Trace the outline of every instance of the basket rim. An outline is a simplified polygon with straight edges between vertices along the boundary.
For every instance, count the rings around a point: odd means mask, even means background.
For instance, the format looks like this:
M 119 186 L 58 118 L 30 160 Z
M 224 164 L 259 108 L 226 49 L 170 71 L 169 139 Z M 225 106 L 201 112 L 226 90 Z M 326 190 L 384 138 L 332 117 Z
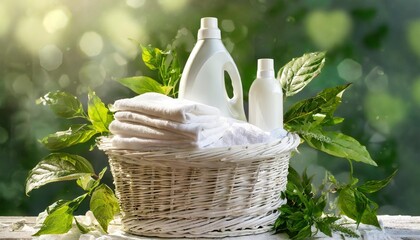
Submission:
M 283 152 L 288 152 L 296 149 L 300 143 L 300 138 L 298 134 L 291 132 L 289 132 L 282 138 L 267 142 L 254 144 L 242 145 L 237 145 L 224 147 L 206 148 L 182 148 L 170 147 L 155 149 L 141 149 L 137 150 L 127 149 L 122 149 L 113 147 L 111 141 L 113 135 L 105 136 L 99 138 L 98 145 L 99 149 L 108 153 L 111 152 L 116 154 L 131 155 L 137 155 L 140 153 L 156 153 L 158 152 L 163 153 L 167 153 L 179 155 L 186 154 L 190 155 L 209 154 L 228 152 L 238 152 L 246 150 L 254 150 L 256 151 L 264 149 L 275 148 L 281 148 Z

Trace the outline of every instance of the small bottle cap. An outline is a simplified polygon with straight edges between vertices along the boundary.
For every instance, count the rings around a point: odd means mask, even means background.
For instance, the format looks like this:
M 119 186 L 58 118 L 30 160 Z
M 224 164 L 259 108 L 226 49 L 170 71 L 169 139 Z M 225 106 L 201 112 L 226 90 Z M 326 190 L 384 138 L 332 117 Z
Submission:
M 272 59 L 264 58 L 262 59 L 258 59 L 257 77 L 268 78 L 274 78 L 274 60 Z
M 210 38 L 221 39 L 221 32 L 219 28 L 218 27 L 218 22 L 217 18 L 211 17 L 204 17 L 206 18 L 201 18 L 201 24 L 200 28 L 198 32 L 198 40 L 200 40 Z

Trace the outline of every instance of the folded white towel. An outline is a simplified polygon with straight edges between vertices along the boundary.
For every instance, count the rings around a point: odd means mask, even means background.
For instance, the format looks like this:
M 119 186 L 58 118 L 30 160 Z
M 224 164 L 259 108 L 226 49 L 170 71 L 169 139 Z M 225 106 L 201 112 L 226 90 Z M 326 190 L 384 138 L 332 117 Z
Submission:
M 112 134 L 130 137 L 136 137 L 148 139 L 170 140 L 174 140 L 187 139 L 186 135 L 175 134 L 169 131 L 163 129 L 159 129 L 147 126 L 122 122 L 117 120 L 113 120 L 109 126 L 109 129 Z
M 251 124 L 245 122 L 223 117 L 221 117 L 219 123 L 223 125 L 224 124 L 228 126 L 222 135 L 213 135 L 203 138 L 198 141 L 187 139 L 172 140 L 154 139 L 148 139 L 135 137 L 119 136 L 113 136 L 112 143 L 115 148 L 135 150 L 151 150 L 164 147 L 173 148 L 211 148 L 232 146 L 239 145 L 246 145 L 267 142 L 273 139 L 270 134 Z
M 142 94 L 133 98 L 117 100 L 112 107 L 112 111 L 131 111 L 153 116 L 157 118 L 170 120 L 183 123 L 187 123 L 208 122 L 220 115 L 220 111 L 214 107 L 183 99 L 174 99 L 161 94 L 151 92 Z
M 193 148 L 204 148 L 214 143 L 209 141 L 210 142 L 200 141 L 200 142 L 188 140 L 167 140 L 151 139 L 147 139 L 135 137 L 125 137 L 117 135 L 112 136 L 112 146 L 117 149 L 134 150 L 138 150 L 138 151 L 142 150 L 146 151 L 149 150 L 153 150 L 165 148 L 186 148 L 184 149 Z M 216 139 L 212 141 L 218 141 Z
M 130 122 L 122 122 L 118 120 L 113 120 L 109 126 L 109 129 L 112 134 L 127 137 L 137 137 L 146 139 L 169 140 L 184 140 L 182 139 L 193 141 L 202 142 L 202 144 L 209 144 L 222 137 L 227 129 L 229 125 L 224 122 L 218 122 L 218 125 L 219 126 L 207 129 L 196 128 L 197 131 L 188 133 L 184 132 L 183 129 L 175 129 L 167 130 L 160 128 L 156 128 Z
M 117 100 L 111 109 L 115 112 L 115 120 L 110 124 L 109 128 L 113 136 L 112 143 L 114 147 L 120 149 L 143 150 L 168 147 L 169 148 L 200 148 L 221 147 L 252 144 L 265 142 L 271 140 L 270 133 L 265 132 L 257 127 L 246 122 L 220 116 L 220 111 L 216 108 L 206 105 L 183 99 L 174 99 L 158 93 L 146 93 L 133 98 Z
M 121 122 L 126 122 L 139 125 L 145 126 L 149 126 L 155 128 L 169 131 L 187 136 L 192 138 L 195 140 L 199 139 L 201 134 L 204 137 L 208 135 L 213 133 L 217 133 L 217 131 L 223 131 L 226 129 L 221 129 L 220 121 L 218 116 L 214 116 L 214 120 L 213 118 L 212 121 L 200 123 L 182 123 L 156 118 L 152 116 L 145 115 L 138 113 L 126 111 L 121 111 L 114 114 L 115 119 Z
M 197 147 L 194 141 L 186 140 L 166 140 L 150 139 L 146 139 L 134 137 L 123 137 L 115 134 L 112 138 L 112 146 L 118 149 L 133 150 L 150 150 L 159 149 L 164 147 L 183 148 L 193 148 Z

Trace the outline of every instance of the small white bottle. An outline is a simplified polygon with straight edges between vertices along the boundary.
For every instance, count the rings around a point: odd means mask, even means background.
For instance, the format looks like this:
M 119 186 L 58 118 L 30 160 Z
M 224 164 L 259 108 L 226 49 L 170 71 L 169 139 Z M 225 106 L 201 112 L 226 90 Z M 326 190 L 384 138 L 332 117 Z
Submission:
M 219 109 L 224 116 L 246 121 L 243 103 L 242 84 L 238 70 L 232 58 L 221 41 L 221 32 L 218 26 L 217 18 L 206 17 L 201 19 L 201 26 L 198 32 L 198 40 L 189 57 L 184 68 L 180 82 L 178 98 L 186 99 L 213 106 Z M 225 86 L 225 81 L 224 74 L 226 71 L 230 76 L 233 88 L 233 97 L 229 99 Z
M 283 92 L 279 81 L 275 78 L 274 67 L 274 63 L 273 59 L 258 59 L 257 77 L 252 84 L 249 93 L 249 123 L 250 123 L 268 132 L 275 130 L 283 129 Z

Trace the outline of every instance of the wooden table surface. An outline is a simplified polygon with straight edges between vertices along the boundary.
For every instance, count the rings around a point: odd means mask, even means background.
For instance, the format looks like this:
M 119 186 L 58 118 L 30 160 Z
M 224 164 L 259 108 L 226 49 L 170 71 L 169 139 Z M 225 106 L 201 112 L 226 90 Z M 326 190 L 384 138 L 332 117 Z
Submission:
M 362 226 L 359 230 L 363 239 L 402 239 L 407 240 L 416 239 L 420 240 L 420 217 L 406 216 L 394 216 L 384 215 L 378 217 L 383 227 L 382 230 L 367 226 Z M 36 231 L 34 228 L 36 217 L 20 217 L 18 216 L 10 217 L 5 216 L 0 218 L 0 239 L 33 239 L 32 234 Z M 113 223 L 110 227 L 110 235 L 104 235 L 99 237 L 102 239 L 119 239 L 117 240 L 128 239 L 132 240 L 141 239 L 158 239 L 156 238 L 141 237 L 123 233 L 120 223 Z M 264 234 L 238 237 L 223 238 L 225 239 L 246 240 L 272 240 L 287 239 L 287 236 L 283 234 L 277 235 L 273 235 L 269 232 Z M 40 239 L 70 239 L 74 238 L 89 239 L 94 239 L 99 236 L 87 235 L 82 235 L 77 235 L 66 236 L 62 235 L 47 235 Z M 318 236 L 317 239 L 329 239 L 324 236 Z

